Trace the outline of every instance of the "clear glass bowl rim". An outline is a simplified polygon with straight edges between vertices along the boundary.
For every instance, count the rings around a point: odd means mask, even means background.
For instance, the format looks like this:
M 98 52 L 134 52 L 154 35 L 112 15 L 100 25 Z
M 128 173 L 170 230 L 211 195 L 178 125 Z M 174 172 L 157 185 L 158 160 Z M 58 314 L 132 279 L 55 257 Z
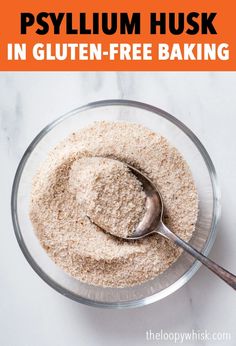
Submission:
M 37 136 L 33 140 L 28 147 L 22 157 L 16 171 L 13 183 L 11 197 L 11 211 L 13 226 L 16 238 L 21 249 L 26 259 L 35 272 L 50 286 L 63 295 L 73 300 L 90 306 L 108 308 L 119 308 L 140 307 L 160 300 L 175 292 L 191 279 L 200 267 L 201 263 L 196 260 L 188 270 L 175 282 L 170 286 L 166 288 L 162 291 L 141 299 L 114 303 L 105 303 L 87 299 L 77 295 L 63 287 L 49 277 L 39 266 L 29 252 L 22 236 L 17 213 L 17 199 L 19 184 L 24 167 L 29 157 L 41 139 L 57 125 L 66 119 L 84 111 L 94 108 L 109 106 L 124 106 L 137 108 L 154 113 L 168 120 L 184 132 L 196 146 L 203 158 L 207 167 L 211 181 L 213 196 L 213 214 L 210 233 L 203 249 L 202 253 L 207 256 L 211 249 L 215 240 L 217 231 L 216 227 L 219 219 L 221 210 L 220 203 L 220 191 L 215 168 L 211 159 L 205 148 L 195 134 L 185 125 L 179 120 L 167 112 L 157 107 L 142 102 L 124 99 L 108 99 L 89 103 L 66 113 L 53 121 L 41 130 Z

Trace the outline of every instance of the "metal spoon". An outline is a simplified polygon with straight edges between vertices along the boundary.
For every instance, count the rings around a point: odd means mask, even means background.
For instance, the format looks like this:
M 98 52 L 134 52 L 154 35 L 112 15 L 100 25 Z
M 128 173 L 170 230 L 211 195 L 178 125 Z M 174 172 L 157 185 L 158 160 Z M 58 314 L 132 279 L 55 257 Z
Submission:
M 236 289 L 236 276 L 232 274 L 202 254 L 191 246 L 191 245 L 180 238 L 169 229 L 163 222 L 163 215 L 164 205 L 162 197 L 160 193 L 154 184 L 144 175 L 140 171 L 130 165 L 126 165 L 130 170 L 136 177 L 141 183 L 144 191 L 146 195 L 146 211 L 144 216 L 134 231 L 132 235 L 122 239 L 131 240 L 136 240 L 147 236 L 154 233 L 157 233 L 172 241 L 198 260 L 233 288 Z

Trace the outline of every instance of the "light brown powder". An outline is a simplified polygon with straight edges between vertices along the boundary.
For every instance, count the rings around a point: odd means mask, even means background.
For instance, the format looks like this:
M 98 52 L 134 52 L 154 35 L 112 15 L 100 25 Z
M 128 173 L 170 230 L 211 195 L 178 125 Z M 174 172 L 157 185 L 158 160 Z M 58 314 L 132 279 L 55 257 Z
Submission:
M 109 233 L 124 238 L 132 234 L 145 212 L 145 194 L 140 183 L 124 163 L 112 159 L 97 157 L 77 159 L 72 165 L 70 172 L 69 185 L 72 193 L 76 194 L 76 198 L 81 208 L 90 219 L 93 222 Z
M 171 146 L 165 138 L 138 124 L 118 122 L 96 122 L 90 126 L 74 133 L 56 146 L 50 153 L 33 180 L 30 210 L 30 216 L 36 233 L 42 245 L 54 262 L 75 278 L 90 284 L 114 287 L 132 286 L 154 278 L 168 268 L 181 254 L 181 250 L 169 241 L 158 235 L 149 236 L 141 240 L 129 242 L 117 238 L 104 232 L 90 221 L 81 207 L 76 197 L 76 193 L 71 190 L 72 173 L 80 159 L 91 157 L 111 157 L 135 167 L 148 176 L 158 187 L 163 197 L 165 208 L 165 222 L 175 233 L 187 241 L 191 238 L 197 218 L 198 206 L 197 194 L 189 167 L 177 149 Z

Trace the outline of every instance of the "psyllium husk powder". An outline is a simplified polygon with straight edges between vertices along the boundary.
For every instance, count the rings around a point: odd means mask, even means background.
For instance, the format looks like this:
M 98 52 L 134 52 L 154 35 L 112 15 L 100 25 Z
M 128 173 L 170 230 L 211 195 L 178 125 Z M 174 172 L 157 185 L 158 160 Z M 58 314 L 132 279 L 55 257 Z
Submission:
M 163 197 L 165 209 L 165 223 L 178 235 L 186 241 L 190 239 L 195 228 L 198 210 L 198 197 L 191 172 L 180 152 L 163 137 L 140 125 L 132 123 L 101 121 L 93 124 L 72 134 L 50 151 L 46 160 L 41 166 L 33 179 L 30 208 L 30 217 L 38 239 L 52 260 L 66 272 L 76 278 L 89 284 L 111 287 L 133 286 L 154 278 L 168 268 L 180 255 L 182 251 L 169 241 L 157 234 L 135 241 L 128 241 L 117 238 L 113 234 L 121 235 L 130 234 L 145 211 L 145 198 L 141 186 L 125 167 L 125 163 L 135 167 L 148 176 L 159 189 Z M 111 234 L 105 232 L 95 224 L 97 220 L 109 230 Z

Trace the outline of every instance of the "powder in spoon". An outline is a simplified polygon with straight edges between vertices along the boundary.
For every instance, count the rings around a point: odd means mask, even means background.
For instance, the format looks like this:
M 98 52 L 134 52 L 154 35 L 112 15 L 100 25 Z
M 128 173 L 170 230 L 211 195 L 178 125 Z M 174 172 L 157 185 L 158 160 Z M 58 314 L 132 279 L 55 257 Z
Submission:
M 141 184 L 125 164 L 119 161 L 111 159 L 98 157 L 87 157 L 75 161 L 71 166 L 69 182 L 72 193 L 76 194 L 77 201 L 91 221 L 98 225 L 103 229 L 112 234 L 121 237 L 127 237 L 133 233 L 137 225 L 142 218 L 145 212 L 145 195 Z
M 153 279 L 172 265 L 178 258 L 182 251 L 169 241 L 158 235 L 154 235 L 135 241 L 124 241 L 104 232 L 89 219 L 78 201 L 83 196 L 78 196 L 78 190 L 72 191 L 72 173 L 81 159 L 85 160 L 89 157 L 111 157 L 137 168 L 148 177 L 159 189 L 164 201 L 165 211 L 165 223 L 178 235 L 186 241 L 190 239 L 195 228 L 198 210 L 198 198 L 192 175 L 188 166 L 179 151 L 175 148 L 162 136 L 138 124 L 121 122 L 102 122 L 95 123 L 70 135 L 50 151 L 45 161 L 41 166 L 33 180 L 30 208 L 30 217 L 37 236 L 52 260 L 67 273 L 79 280 L 90 284 L 111 287 L 117 287 L 132 286 Z M 130 219 L 136 220 L 133 216 L 134 208 Z M 80 176 L 84 181 L 88 178 Z M 119 200 L 119 196 L 114 197 Z

